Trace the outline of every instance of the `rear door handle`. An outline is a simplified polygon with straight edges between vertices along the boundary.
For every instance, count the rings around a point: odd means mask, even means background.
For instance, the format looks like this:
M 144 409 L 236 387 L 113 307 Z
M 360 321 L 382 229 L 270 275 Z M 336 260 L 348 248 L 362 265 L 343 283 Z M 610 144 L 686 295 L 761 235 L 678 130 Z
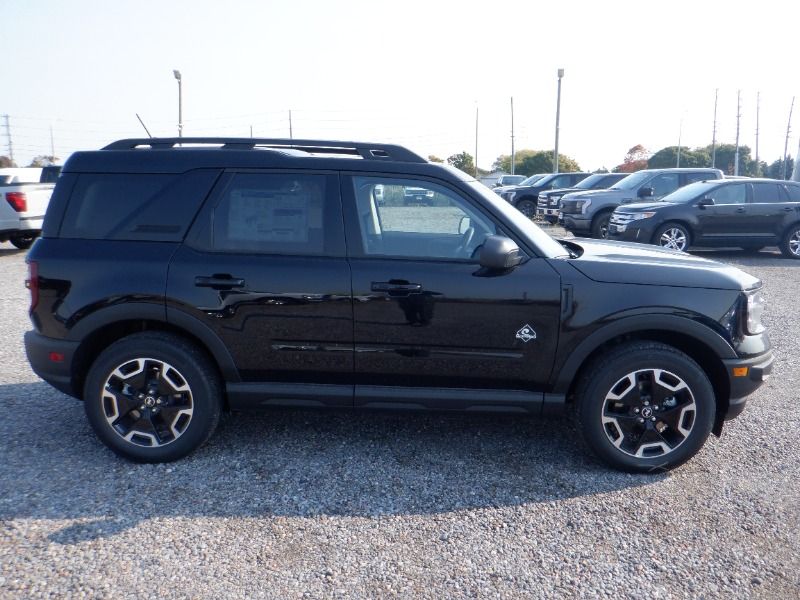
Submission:
M 791 212 L 798 209 L 791 207 L 784 207 L 783 210 L 787 212 Z
M 740 207 L 736 209 L 737 214 L 738 213 L 743 213 L 747 210 L 745 208 L 741 207 Z
M 245 280 L 242 278 L 238 278 L 223 274 L 215 274 L 211 276 L 195 276 L 195 287 L 207 287 L 215 289 L 225 289 L 240 288 L 245 286 Z

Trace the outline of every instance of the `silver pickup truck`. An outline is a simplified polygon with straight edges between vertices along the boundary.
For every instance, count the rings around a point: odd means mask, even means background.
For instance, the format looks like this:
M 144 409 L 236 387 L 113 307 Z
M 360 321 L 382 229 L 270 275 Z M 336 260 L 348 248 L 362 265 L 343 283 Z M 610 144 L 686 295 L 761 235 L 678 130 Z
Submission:
M 38 181 L 20 181 L 24 176 L 17 173 L 8 173 L 4 174 L 0 170 L 0 242 L 10 241 L 17 248 L 28 249 L 41 231 L 43 220 L 55 183 L 42 183 L 52 176 L 52 171 L 40 170 L 41 174 Z

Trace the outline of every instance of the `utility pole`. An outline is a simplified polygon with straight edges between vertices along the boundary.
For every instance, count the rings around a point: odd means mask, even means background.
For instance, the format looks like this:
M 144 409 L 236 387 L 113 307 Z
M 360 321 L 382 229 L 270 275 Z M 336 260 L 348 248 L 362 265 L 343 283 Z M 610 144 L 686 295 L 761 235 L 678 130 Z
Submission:
M 253 136 L 253 127 L 254 126 L 250 125 L 250 137 L 252 140 Z
M 741 109 L 740 100 L 740 90 L 737 90 L 737 104 L 736 139 L 735 148 L 734 171 L 734 176 L 739 176 L 739 167 L 740 153 L 739 148 L 740 126 Z
M 554 158 L 553 162 L 554 168 L 554 173 L 559 173 L 559 140 L 560 118 L 561 85 L 564 74 L 564 69 L 560 68 L 557 72 L 558 77 L 557 100 L 556 123 Z
M 800 140 L 798 143 L 798 151 L 796 155 L 794 163 L 794 167 L 792 176 L 792 180 L 800 182 Z
M 8 150 L 9 158 L 12 163 L 14 162 L 13 149 L 9 114 L 4 115 L 6 134 L 8 141 Z
M 514 110 L 513 95 L 511 98 L 511 175 L 515 174 L 515 149 L 514 126 Z
M 51 152 L 51 159 L 54 160 L 55 158 L 54 142 L 53 129 L 52 125 L 50 125 L 50 132 Z
M 476 106 L 475 127 L 475 149 L 474 168 L 475 172 L 474 175 L 477 180 L 478 174 L 478 135 L 479 113 L 479 108 L 480 107 Z
M 760 90 L 757 94 L 756 126 L 755 149 L 756 171 L 756 176 L 760 175 L 759 146 L 759 138 L 760 106 Z
M 791 123 L 793 108 L 795 97 L 793 97 L 791 102 L 785 140 L 784 154 L 783 159 L 782 179 L 785 180 L 787 179 L 787 175 L 788 141 L 789 140 Z M 794 161 L 797 162 L 797 157 Z
M 293 130 L 292 117 L 292 113 L 291 108 L 288 112 L 289 120 L 289 135 L 291 141 L 293 138 Z
M 682 131 L 683 115 L 680 120 L 679 129 L 679 134 L 677 154 L 677 162 L 676 167 L 679 168 L 680 166 L 681 145 Z
M 715 169 L 716 149 L 716 135 L 717 115 L 718 95 L 719 87 L 715 91 L 714 116 L 713 124 L 712 141 L 712 163 L 711 167 Z

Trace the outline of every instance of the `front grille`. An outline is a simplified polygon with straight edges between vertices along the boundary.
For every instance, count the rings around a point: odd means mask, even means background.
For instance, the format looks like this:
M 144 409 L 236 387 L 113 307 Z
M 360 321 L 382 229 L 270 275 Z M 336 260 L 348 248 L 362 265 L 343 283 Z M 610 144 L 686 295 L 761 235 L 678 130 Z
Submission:
M 634 220 L 635 220 L 635 215 L 631 213 L 623 213 L 613 212 L 609 223 L 616 225 L 626 225 Z
M 563 200 L 561 208 L 561 212 L 565 214 L 580 214 L 580 210 L 577 206 L 577 201 L 573 200 Z

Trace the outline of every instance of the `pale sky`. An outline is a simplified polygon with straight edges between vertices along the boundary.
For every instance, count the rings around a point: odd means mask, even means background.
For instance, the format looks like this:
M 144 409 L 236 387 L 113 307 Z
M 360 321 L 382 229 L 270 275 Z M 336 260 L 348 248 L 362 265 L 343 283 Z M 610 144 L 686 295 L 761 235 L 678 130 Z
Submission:
M 118 138 L 147 136 L 134 115 L 138 112 L 154 136 L 177 136 L 177 84 L 171 70 L 179 68 L 183 77 L 184 135 L 250 136 L 289 137 L 288 111 L 292 109 L 293 137 L 402 143 L 423 156 L 475 152 L 475 110 L 479 108 L 478 165 L 488 169 L 499 154 L 510 154 L 510 97 L 514 96 L 516 148 L 551 149 L 554 145 L 557 68 L 563 68 L 560 150 L 588 170 L 617 165 L 630 147 L 640 143 L 652 151 L 678 143 L 690 147 L 711 144 L 715 88 L 719 88 L 718 142 L 735 142 L 737 88 L 742 94 L 740 142 L 755 150 L 756 92 L 761 94 L 759 155 L 769 163 L 782 156 L 791 99 L 800 95 L 800 72 L 791 66 L 800 54 L 800 3 L 795 0 L 659 2 L 585 1 L 525 2 L 300 0 L 286 1 L 57 1 L 0 0 L 0 115 L 9 114 L 16 162 L 26 165 L 34 155 L 49 154 L 52 125 L 56 155 L 64 159 L 74 150 L 98 148 Z M 788 153 L 797 155 L 800 112 L 798 97 Z M 8 154 L 5 129 L 0 119 L 0 154 Z

